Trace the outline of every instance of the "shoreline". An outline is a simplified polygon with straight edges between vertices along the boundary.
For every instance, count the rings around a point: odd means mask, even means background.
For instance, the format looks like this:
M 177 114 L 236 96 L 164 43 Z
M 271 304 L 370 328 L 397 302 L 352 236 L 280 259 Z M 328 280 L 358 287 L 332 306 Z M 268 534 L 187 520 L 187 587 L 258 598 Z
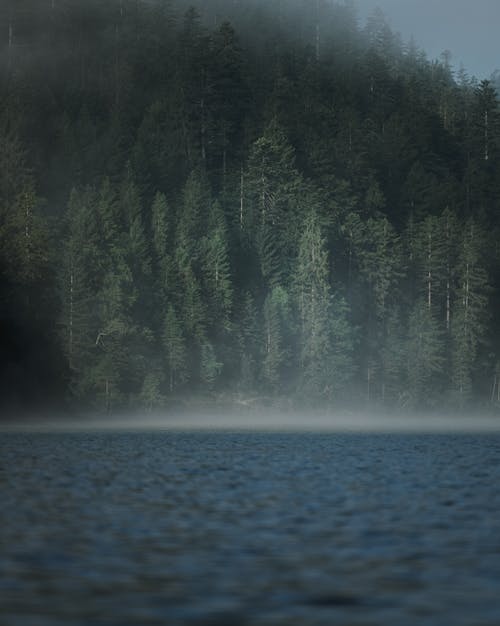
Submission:
M 433 415 L 388 415 L 342 412 L 334 413 L 297 411 L 284 413 L 273 411 L 265 411 L 231 414 L 218 412 L 213 410 L 205 412 L 187 413 L 182 412 L 172 413 L 131 414 L 101 417 L 85 415 L 77 417 L 73 416 L 66 418 L 25 418 L 0 422 L 0 433 L 88 432 L 151 431 L 213 431 L 325 433 L 446 433 L 450 434 L 469 433 L 500 433 L 500 417 L 480 415 L 473 416 Z

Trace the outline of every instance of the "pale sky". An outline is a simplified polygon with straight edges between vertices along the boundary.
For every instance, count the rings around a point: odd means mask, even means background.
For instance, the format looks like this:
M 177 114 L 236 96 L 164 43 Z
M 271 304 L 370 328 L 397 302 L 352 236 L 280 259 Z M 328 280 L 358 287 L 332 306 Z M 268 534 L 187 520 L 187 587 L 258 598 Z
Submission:
M 355 0 L 363 25 L 368 14 L 378 5 L 384 12 L 393 30 L 401 33 L 403 40 L 408 41 L 412 35 L 419 47 L 425 51 L 430 59 L 438 58 L 445 49 L 452 51 L 452 64 L 457 70 L 462 62 L 469 75 L 475 75 L 478 79 L 489 78 L 494 69 L 500 69 L 500 0 Z

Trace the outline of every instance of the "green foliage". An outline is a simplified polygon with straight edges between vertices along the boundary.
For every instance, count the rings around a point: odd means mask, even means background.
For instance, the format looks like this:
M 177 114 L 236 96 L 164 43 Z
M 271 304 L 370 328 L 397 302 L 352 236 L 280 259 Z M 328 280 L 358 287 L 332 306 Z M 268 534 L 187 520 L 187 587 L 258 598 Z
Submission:
M 213 390 L 213 389 L 222 369 L 222 363 L 217 360 L 216 354 L 213 346 L 210 342 L 206 341 L 202 343 L 201 350 L 201 366 L 200 377 L 202 382 L 209 390 Z
M 179 321 L 172 305 L 169 305 L 166 315 L 162 339 L 165 355 L 165 359 L 169 384 L 169 392 L 172 393 L 176 387 L 180 386 L 188 380 L 187 359 L 187 355 L 185 341 Z
M 336 405 L 351 398 L 357 404 L 432 407 L 451 398 L 458 406 L 495 401 L 500 358 L 499 305 L 500 110 L 492 84 L 452 73 L 448 54 L 431 64 L 413 42 L 405 47 L 378 11 L 361 30 L 352 3 L 317 2 L 310 12 L 300 0 L 276 4 L 262 1 L 199 0 L 189 9 L 187 0 L 123 3 L 121 12 L 106 3 L 41 3 L 25 0 L 22 20 L 34 40 L 0 69 L 0 316 L 10 338 L 2 360 L 2 393 L 19 371 L 18 390 L 29 380 L 42 389 L 50 378 L 67 396 L 109 411 L 125 406 L 157 410 L 176 397 L 217 392 L 292 397 L 296 402 Z
M 243 299 L 238 327 L 239 329 L 239 347 L 240 361 L 239 384 L 240 390 L 247 391 L 255 390 L 258 380 L 258 368 L 260 353 L 260 336 L 259 338 L 260 325 L 257 310 L 254 299 L 250 293 L 246 292 L 243 296 Z
M 406 363 L 409 399 L 414 406 L 423 406 L 431 404 L 436 401 L 436 391 L 439 387 L 440 379 L 443 374 L 443 368 L 445 364 L 444 333 L 438 322 L 434 317 L 426 301 L 417 303 L 410 316 L 409 322 L 408 339 L 406 349 Z
M 211 221 L 209 233 L 204 242 L 203 269 L 205 286 L 207 290 L 207 297 L 210 307 L 210 318 L 223 327 L 228 327 L 232 304 L 232 282 L 230 269 L 229 248 L 226 228 L 223 216 L 218 205 L 214 205 L 211 214 Z
M 484 233 L 471 218 L 466 224 L 461 239 L 458 255 L 458 270 L 457 274 L 458 286 L 452 324 L 452 380 L 454 396 L 461 407 L 471 399 L 474 367 L 477 361 L 480 345 L 485 335 L 488 315 L 488 297 L 490 289 L 487 273 L 484 266 L 483 249 L 485 242 Z
M 325 393 L 332 373 L 326 365 L 329 361 L 332 348 L 330 341 L 331 299 L 328 271 L 328 258 L 325 241 L 321 234 L 321 230 L 317 216 L 312 213 L 306 217 L 300 242 L 295 282 L 295 289 L 298 306 L 300 322 L 300 362 L 302 385 L 307 393 L 318 395 Z
M 288 292 L 282 286 L 276 286 L 268 293 L 264 305 L 264 352 L 262 364 L 262 378 L 265 385 L 273 391 L 281 390 L 283 386 L 286 361 L 290 355 L 289 344 L 290 305 Z
M 161 391 L 163 380 L 161 371 L 157 370 L 152 370 L 146 374 L 139 397 L 141 405 L 145 407 L 149 411 L 161 407 L 165 401 L 165 398 Z

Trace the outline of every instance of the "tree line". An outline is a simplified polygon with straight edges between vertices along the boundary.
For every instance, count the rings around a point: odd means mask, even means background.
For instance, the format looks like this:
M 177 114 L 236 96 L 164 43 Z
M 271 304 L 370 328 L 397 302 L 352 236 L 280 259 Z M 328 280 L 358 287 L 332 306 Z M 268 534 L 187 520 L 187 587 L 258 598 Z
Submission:
M 65 401 L 109 411 L 125 408 L 159 409 L 194 398 L 237 399 L 250 404 L 420 408 L 498 406 L 500 400 L 499 283 L 500 130 L 498 100 L 493 84 L 452 69 L 449 52 L 430 62 L 414 43 L 402 43 L 378 10 L 361 26 L 353 3 L 210 0 L 195 7 L 167 0 L 113 0 L 109 2 L 57 0 L 45 3 L 23 0 L 0 8 L 0 314 L 2 322 L 1 392 L 6 403 Z

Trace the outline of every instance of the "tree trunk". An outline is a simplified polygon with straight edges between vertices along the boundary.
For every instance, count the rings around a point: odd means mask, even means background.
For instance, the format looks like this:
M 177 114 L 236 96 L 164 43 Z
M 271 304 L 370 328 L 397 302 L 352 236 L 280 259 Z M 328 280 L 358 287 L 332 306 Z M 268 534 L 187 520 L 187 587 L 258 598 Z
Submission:
M 428 287 L 428 309 L 431 310 L 432 302 L 432 273 L 431 269 L 432 255 L 432 236 L 429 232 L 428 239 L 428 273 L 427 277 Z
M 244 229 L 243 228 L 244 218 L 244 181 L 243 166 L 241 166 L 240 177 L 240 230 Z
M 70 277 L 70 305 L 69 328 L 69 337 L 68 356 L 69 366 L 71 370 L 73 367 L 73 346 L 74 306 L 74 279 L 73 268 L 71 268 Z
M 10 72 L 12 65 L 12 61 L 13 39 L 13 23 L 12 12 L 11 10 L 9 15 L 8 36 L 8 71 Z
M 488 142 L 488 111 L 485 111 L 484 116 L 484 161 L 488 161 L 489 157 Z
M 109 380 L 110 379 L 106 378 L 105 383 L 105 397 L 106 413 L 108 414 L 110 411 L 110 395 Z

